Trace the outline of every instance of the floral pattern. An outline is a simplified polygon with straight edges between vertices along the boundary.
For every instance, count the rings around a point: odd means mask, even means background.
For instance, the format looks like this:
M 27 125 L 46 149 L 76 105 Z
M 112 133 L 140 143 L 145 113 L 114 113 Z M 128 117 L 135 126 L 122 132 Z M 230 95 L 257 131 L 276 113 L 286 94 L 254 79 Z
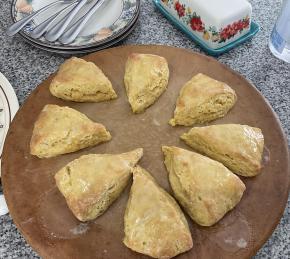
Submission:
M 33 12 L 32 4 L 32 0 L 17 0 L 15 7 L 16 7 L 17 11 L 19 11 L 21 13 L 25 13 L 29 14 L 29 13 Z
M 219 30 L 217 30 L 215 26 L 211 26 L 207 27 L 200 16 L 196 12 L 192 11 L 190 7 L 186 7 L 186 5 L 179 2 L 179 0 L 162 0 L 162 2 L 170 8 L 175 10 L 177 15 L 182 22 L 186 24 L 195 32 L 200 33 L 203 39 L 207 41 L 222 43 L 232 38 L 239 33 L 242 33 L 243 29 L 248 29 L 250 25 L 250 17 L 248 16 L 238 21 L 234 22 Z
M 113 34 L 112 30 L 108 28 L 103 28 L 97 32 L 94 37 L 94 38 L 95 41 L 99 41 L 105 39 L 109 37 Z

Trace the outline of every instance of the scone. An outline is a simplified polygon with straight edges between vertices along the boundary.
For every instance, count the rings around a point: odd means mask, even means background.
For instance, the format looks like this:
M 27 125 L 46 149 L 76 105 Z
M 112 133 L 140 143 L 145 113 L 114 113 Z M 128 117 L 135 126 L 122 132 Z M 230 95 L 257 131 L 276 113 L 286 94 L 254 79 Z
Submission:
M 61 107 L 57 105 L 46 105 L 41 112 L 36 122 L 35 123 L 30 144 L 30 153 L 41 158 L 47 158 L 77 151 L 84 148 L 96 145 L 102 142 L 108 141 L 112 138 L 110 134 L 103 125 L 92 121 L 85 115 L 69 107 Z
M 237 97 L 234 90 L 224 83 L 213 79 L 205 75 L 200 73 L 195 76 L 188 82 L 183 86 L 181 90 L 178 98 L 176 103 L 176 107 L 174 113 L 174 118 L 169 122 L 172 126 L 181 125 L 187 126 L 191 126 L 195 124 L 202 124 L 216 119 L 225 116 L 228 112 L 234 105 L 237 99 Z
M 124 80 L 126 90 L 129 102 L 134 113 L 140 113 L 145 111 L 145 109 L 154 103 L 166 89 L 168 84 L 169 76 L 169 70 L 167 62 L 165 58 L 156 55 L 146 54 L 140 54 L 134 53 L 129 56 L 126 64 Z
M 188 224 L 183 213 L 174 199 L 163 189 L 157 184 L 152 176 L 146 171 L 140 167 L 137 166 L 133 171 L 133 183 L 131 189 L 124 220 L 125 230 L 125 236 L 123 241 L 126 246 L 134 251 L 156 258 L 171 258 L 192 248 L 192 239 Z
M 88 62 L 80 58 L 72 57 L 64 62 L 60 67 L 56 75 L 53 79 L 51 83 L 49 88 L 52 95 L 59 98 L 69 101 L 82 102 L 99 102 L 114 99 L 118 96 L 117 95 L 114 90 L 110 81 L 104 74 L 101 69 L 91 62 Z
M 222 163 L 235 173 L 247 177 L 255 176 L 260 173 L 262 165 L 261 164 L 264 145 L 264 139 L 261 129 L 252 127 L 246 125 L 232 124 L 226 124 L 224 125 L 215 125 L 204 127 L 194 127 L 189 132 L 182 135 L 181 138 L 190 146 L 197 151 L 204 154 Z
M 239 178 L 220 163 L 199 154 L 175 147 L 168 147 L 164 146 L 162 149 L 165 156 L 165 164 L 169 174 L 169 180 L 175 196 L 180 203 L 194 221 L 201 226 L 211 226 L 218 222 L 226 213 L 234 208 L 240 201 L 245 190 L 245 186 Z
M 112 203 L 117 199 L 128 183 L 134 166 L 135 166 L 143 154 L 143 149 L 137 149 L 130 152 L 116 155 L 104 154 L 96 154 L 84 155 L 68 164 L 58 172 L 56 173 L 55 178 L 57 186 L 60 191 L 65 198 L 68 206 L 78 220 L 83 221 L 93 220 L 105 212 Z

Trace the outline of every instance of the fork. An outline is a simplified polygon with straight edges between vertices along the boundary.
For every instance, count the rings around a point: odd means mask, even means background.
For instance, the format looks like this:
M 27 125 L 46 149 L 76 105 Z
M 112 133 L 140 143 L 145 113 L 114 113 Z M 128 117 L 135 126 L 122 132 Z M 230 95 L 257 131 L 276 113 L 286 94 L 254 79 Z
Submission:
M 106 0 L 98 0 L 90 10 L 82 17 L 77 21 L 68 29 L 63 33 L 59 39 L 59 41 L 63 44 L 68 44 L 74 41 L 81 31 L 90 18 L 96 11 L 99 7 L 100 8 L 105 1 Z
M 76 6 L 58 23 L 46 32 L 45 37 L 47 41 L 53 42 L 57 40 L 64 32 L 72 20 L 81 8 L 85 5 L 88 0 L 80 0 Z
M 33 38 L 38 39 L 36 38 L 40 38 L 43 34 L 47 32 L 48 28 L 53 24 L 58 17 L 68 9 L 75 6 L 78 2 L 79 1 L 74 1 L 73 3 L 65 7 L 61 10 L 38 25 L 33 29 L 29 35 Z
M 9 27 L 6 32 L 6 33 L 8 36 L 12 36 L 19 32 L 22 28 L 30 22 L 36 16 L 42 13 L 48 9 L 54 6 L 59 4 L 64 3 L 73 2 L 70 0 L 58 0 L 54 2 L 46 6 L 45 6 L 37 11 L 16 22 Z M 77 1 L 72 1 L 75 2 Z

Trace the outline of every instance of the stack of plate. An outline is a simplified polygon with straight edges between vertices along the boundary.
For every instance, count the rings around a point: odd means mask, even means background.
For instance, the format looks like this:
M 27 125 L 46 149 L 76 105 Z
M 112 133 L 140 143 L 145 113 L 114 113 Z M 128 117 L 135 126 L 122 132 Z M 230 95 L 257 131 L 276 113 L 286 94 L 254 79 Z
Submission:
M 140 0 L 107 0 L 95 13 L 90 19 L 80 34 L 75 41 L 67 45 L 63 45 L 58 42 L 49 42 L 43 37 L 37 39 L 30 37 L 30 32 L 38 25 L 49 17 L 57 12 L 64 4 L 53 7 L 39 15 L 20 32 L 20 34 L 26 41 L 39 48 L 52 52 L 64 54 L 73 54 L 93 52 L 99 50 L 112 46 L 122 40 L 130 34 L 134 28 L 139 15 L 140 5 Z M 15 22 L 23 18 L 29 14 L 35 12 L 41 8 L 55 1 L 56 0 L 14 0 L 11 7 L 13 21 Z M 72 22 L 76 21 L 79 17 L 85 13 L 95 2 L 94 0 L 89 0 Z M 68 5 L 70 1 L 68 0 Z

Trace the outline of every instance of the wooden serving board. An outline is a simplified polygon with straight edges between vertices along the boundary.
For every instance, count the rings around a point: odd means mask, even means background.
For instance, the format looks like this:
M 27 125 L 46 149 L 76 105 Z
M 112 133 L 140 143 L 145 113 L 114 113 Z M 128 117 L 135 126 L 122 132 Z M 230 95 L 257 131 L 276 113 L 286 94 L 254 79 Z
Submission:
M 224 258 L 248 258 L 254 255 L 269 237 L 281 218 L 287 200 L 289 187 L 289 162 L 287 142 L 278 119 L 267 102 L 253 86 L 240 75 L 209 57 L 178 48 L 161 46 L 123 46 L 102 51 L 83 57 L 97 64 L 110 79 L 118 95 L 118 99 L 109 102 L 97 103 L 76 103 L 63 101 L 52 96 L 48 89 L 53 75 L 36 88 L 18 112 L 9 130 L 4 148 L 2 164 L 2 180 L 9 209 L 15 223 L 30 245 L 44 258 L 111 258 L 125 259 L 132 258 L 146 258 L 146 256 L 133 252 L 123 245 L 123 218 L 130 188 L 130 184 L 121 196 L 107 211 L 104 215 L 89 223 L 79 223 L 69 210 L 62 195 L 56 188 L 54 174 L 67 163 L 82 155 L 90 153 L 121 153 L 140 147 L 144 147 L 144 155 L 140 164 L 156 178 L 158 183 L 171 193 L 161 151 L 161 145 L 174 145 L 189 149 L 179 138 L 182 133 L 188 131 L 189 127 L 170 127 L 168 122 L 172 115 L 180 88 L 194 75 L 200 72 L 227 83 L 235 90 L 238 96 L 238 102 L 225 118 L 213 122 L 210 124 L 233 123 L 248 124 L 262 129 L 265 137 L 265 165 L 260 175 L 250 179 L 244 179 L 247 189 L 239 205 L 212 228 L 199 227 L 188 218 L 193 239 L 193 248 L 188 252 L 179 256 L 179 258 Z M 113 137 L 112 141 L 74 153 L 48 159 L 40 159 L 30 155 L 29 144 L 34 123 L 45 104 L 55 104 L 72 107 L 82 112 L 95 121 L 103 123 L 110 131 Z M 158 54 L 165 57 L 168 61 L 171 73 L 168 89 L 155 104 L 142 114 L 134 115 L 129 106 L 123 84 L 124 69 L 127 56 L 133 52 Z

